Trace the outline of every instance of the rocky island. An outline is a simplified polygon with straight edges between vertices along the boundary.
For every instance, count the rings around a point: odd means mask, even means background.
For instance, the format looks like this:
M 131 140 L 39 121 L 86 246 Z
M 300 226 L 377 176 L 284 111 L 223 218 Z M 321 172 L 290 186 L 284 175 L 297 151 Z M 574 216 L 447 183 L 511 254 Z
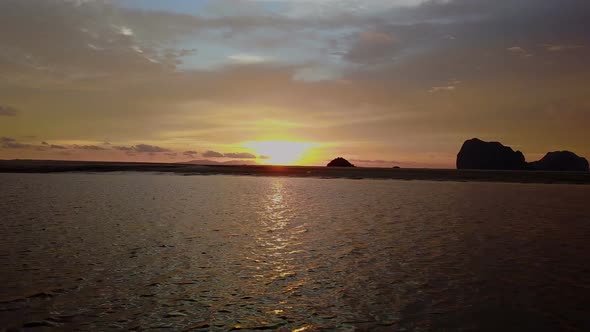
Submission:
M 477 138 L 473 138 L 464 142 L 457 156 L 456 165 L 458 169 L 504 170 L 528 170 L 551 171 L 572 171 L 589 172 L 589 163 L 585 158 L 577 156 L 574 152 L 566 151 L 549 152 L 541 160 L 533 162 L 527 163 L 523 154 L 519 151 L 514 151 L 513 149 L 498 142 L 486 142 Z
M 341 157 L 338 157 L 327 164 L 327 167 L 356 167 L 352 164 L 347 160 Z
M 511 148 L 504 145 L 498 142 L 487 142 L 474 138 L 464 142 L 457 156 L 456 165 L 458 169 L 477 169 L 500 170 L 525 170 L 527 166 L 524 155 L 519 151 L 515 151 Z
M 531 169 L 535 170 L 554 171 L 589 171 L 589 163 L 585 158 L 577 156 L 575 153 L 568 151 L 559 151 L 555 152 L 550 152 L 545 155 L 541 160 L 529 163 Z

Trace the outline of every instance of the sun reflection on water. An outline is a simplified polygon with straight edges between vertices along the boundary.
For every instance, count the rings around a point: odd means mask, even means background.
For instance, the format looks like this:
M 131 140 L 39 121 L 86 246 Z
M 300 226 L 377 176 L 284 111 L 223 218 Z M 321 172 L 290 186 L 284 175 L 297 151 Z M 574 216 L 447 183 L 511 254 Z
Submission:
M 292 213 L 288 204 L 287 193 L 283 179 L 277 178 L 270 183 L 268 193 L 265 198 L 265 204 L 260 221 L 263 225 L 262 231 L 256 239 L 259 245 L 264 250 L 261 254 L 270 266 L 268 273 L 264 275 L 264 283 L 269 285 L 276 281 L 283 280 L 296 276 L 296 272 L 293 265 L 295 251 L 291 249 L 295 235 L 288 231 L 289 225 L 292 220 Z M 285 290 L 290 289 L 285 286 Z

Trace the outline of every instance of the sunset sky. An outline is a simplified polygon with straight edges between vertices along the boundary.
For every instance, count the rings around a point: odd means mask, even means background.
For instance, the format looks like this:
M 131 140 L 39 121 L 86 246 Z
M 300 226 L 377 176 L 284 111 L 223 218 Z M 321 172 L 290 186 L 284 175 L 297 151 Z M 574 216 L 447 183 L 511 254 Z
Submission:
M 1 0 L 0 5 L 0 158 L 181 162 L 189 160 L 238 161 L 264 163 L 320 165 L 339 155 L 360 166 L 454 167 L 456 154 L 464 140 L 474 137 L 500 141 L 524 152 L 528 161 L 537 160 L 547 152 L 566 149 L 590 158 L 590 1 L 586 0 L 245 0 Z

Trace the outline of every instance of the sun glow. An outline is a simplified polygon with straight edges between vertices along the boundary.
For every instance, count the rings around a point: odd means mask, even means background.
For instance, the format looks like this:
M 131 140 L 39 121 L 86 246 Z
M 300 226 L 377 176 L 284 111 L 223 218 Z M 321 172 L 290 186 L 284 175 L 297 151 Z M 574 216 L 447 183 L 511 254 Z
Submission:
M 305 163 L 306 155 L 309 151 L 309 149 L 315 146 L 315 143 L 288 141 L 262 141 L 260 142 L 248 142 L 243 145 L 255 151 L 260 156 L 259 161 L 264 164 L 287 165 L 301 165 Z

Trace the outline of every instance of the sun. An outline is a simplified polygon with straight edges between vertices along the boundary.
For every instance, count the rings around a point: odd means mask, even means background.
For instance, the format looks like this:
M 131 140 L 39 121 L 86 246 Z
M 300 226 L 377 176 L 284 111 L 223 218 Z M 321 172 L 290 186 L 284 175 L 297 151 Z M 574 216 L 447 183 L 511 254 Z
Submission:
M 314 144 L 307 142 L 283 141 L 262 141 L 258 142 L 248 142 L 243 145 L 255 151 L 260 157 L 260 162 L 265 164 L 284 165 L 297 165 L 303 163 L 305 158 L 305 155 Z

